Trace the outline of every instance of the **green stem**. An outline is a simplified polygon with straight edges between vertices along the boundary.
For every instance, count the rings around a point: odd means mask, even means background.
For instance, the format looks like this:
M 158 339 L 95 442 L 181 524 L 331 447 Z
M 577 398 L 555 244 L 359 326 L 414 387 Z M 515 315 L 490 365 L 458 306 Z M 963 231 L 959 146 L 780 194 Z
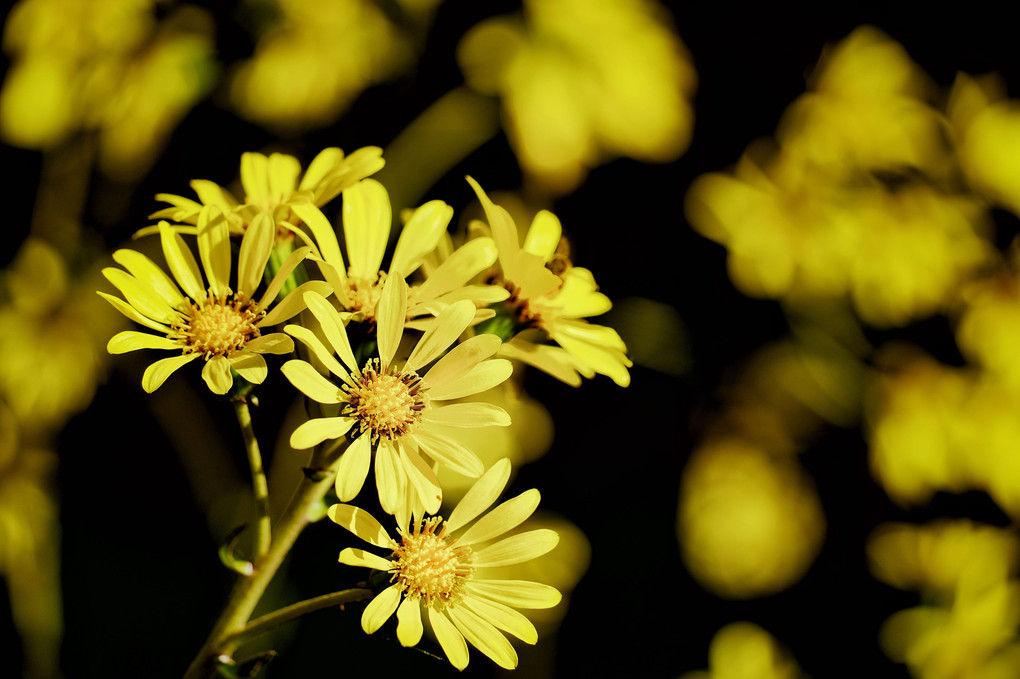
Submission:
M 243 435 L 252 477 L 253 492 L 255 501 L 256 523 L 254 546 L 254 561 L 265 555 L 271 544 L 271 527 L 269 505 L 268 486 L 258 443 L 253 430 L 250 412 L 246 400 L 240 399 L 233 401 L 235 413 Z
M 232 653 L 237 644 L 231 639 L 245 628 L 255 607 L 300 533 L 309 522 L 310 511 L 334 484 L 335 475 L 342 450 L 335 448 L 313 454 L 310 467 L 330 471 L 319 481 L 302 478 L 294 495 L 277 524 L 274 539 L 267 552 L 254 562 L 254 571 L 251 576 L 242 577 L 237 581 L 227 604 L 204 645 L 194 659 L 185 674 L 183 679 L 206 679 L 216 676 L 215 661 L 220 655 Z
M 242 629 L 232 635 L 226 642 L 231 646 L 236 647 L 253 637 L 267 632 L 290 620 L 314 611 L 341 605 L 346 603 L 368 599 L 372 596 L 372 590 L 360 588 L 353 588 L 319 596 L 299 602 L 260 617 L 250 622 Z

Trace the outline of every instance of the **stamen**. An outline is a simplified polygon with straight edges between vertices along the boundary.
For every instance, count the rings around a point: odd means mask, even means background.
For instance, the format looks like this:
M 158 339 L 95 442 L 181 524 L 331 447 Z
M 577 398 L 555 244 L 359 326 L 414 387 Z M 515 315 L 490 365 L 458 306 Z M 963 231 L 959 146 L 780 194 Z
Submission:
M 411 431 L 421 422 L 422 414 L 429 402 L 425 386 L 415 372 L 404 372 L 393 369 L 381 372 L 380 359 L 372 359 L 366 365 L 356 385 L 343 387 L 347 394 L 347 404 L 342 413 L 357 418 L 359 430 L 358 435 L 369 434 L 372 442 L 377 442 L 381 436 L 392 440 L 400 438 Z
M 194 303 L 184 312 L 182 320 L 172 326 L 172 330 L 168 337 L 184 345 L 184 353 L 203 353 L 206 359 L 242 348 L 246 342 L 260 336 L 260 331 L 255 325 L 265 313 L 256 311 L 256 305 L 243 294 L 233 294 L 217 297 L 210 291 L 205 299 Z
M 455 545 L 456 540 L 447 539 L 445 524 L 436 532 L 442 521 L 442 517 L 431 517 L 418 523 L 410 533 L 401 531 L 402 539 L 394 553 L 396 564 L 391 571 L 403 590 L 407 598 L 422 599 L 427 606 L 441 609 L 460 600 L 463 595 L 463 584 L 471 578 L 474 570 L 471 560 L 472 554 L 469 547 Z

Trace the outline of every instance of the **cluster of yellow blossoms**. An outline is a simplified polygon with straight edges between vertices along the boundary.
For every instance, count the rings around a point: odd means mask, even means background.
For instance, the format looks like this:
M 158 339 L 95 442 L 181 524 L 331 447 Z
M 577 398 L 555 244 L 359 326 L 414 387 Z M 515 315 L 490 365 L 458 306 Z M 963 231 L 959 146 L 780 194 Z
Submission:
M 609 298 L 598 292 L 592 274 L 557 254 L 562 229 L 554 214 L 541 212 L 522 244 L 512 218 L 469 179 L 485 209 L 491 235 L 468 239 L 434 266 L 421 267 L 445 236 L 454 210 L 441 201 L 431 201 L 409 213 L 385 270 L 392 215 L 386 188 L 369 176 L 383 165 L 379 149 L 365 148 L 346 156 L 338 148 L 320 152 L 303 176 L 296 158 L 246 153 L 240 162 L 244 199 L 209 181 L 191 182 L 199 200 L 163 194 L 157 197 L 171 205 L 153 214 L 159 223 L 138 235 L 158 234 L 169 273 L 139 251 L 120 248 L 112 257 L 123 268 L 109 267 L 102 272 L 123 297 L 99 293 L 127 317 L 150 331 L 120 331 L 108 343 L 110 353 L 156 348 L 173 352 L 146 368 L 141 385 L 151 393 L 183 365 L 202 359 L 202 376 L 211 391 L 239 399 L 269 374 L 265 355 L 296 355 L 281 366 L 282 375 L 308 399 L 309 418 L 294 430 L 289 441 L 296 450 L 344 446 L 333 485 L 340 503 L 329 508 L 328 517 L 370 544 L 391 551 L 388 558 L 350 547 L 342 551 L 340 562 L 389 572 L 393 582 L 365 608 L 361 625 L 371 634 L 396 611 L 398 639 L 408 647 L 423 636 L 423 609 L 442 650 L 458 669 L 468 664 L 468 642 L 505 668 L 517 666 L 517 655 L 504 633 L 534 644 L 537 630 L 516 608 L 552 608 L 562 597 L 554 587 L 525 580 L 486 579 L 478 569 L 517 564 L 546 554 L 560 541 L 556 531 L 541 527 L 507 535 L 531 516 L 539 504 L 539 491 L 529 490 L 481 516 L 506 487 L 512 467 L 505 457 L 486 468 L 478 454 L 450 431 L 511 425 L 508 411 L 483 399 L 512 375 L 514 358 L 532 364 L 573 385 L 600 372 L 628 385 L 626 349 L 616 332 L 585 320 L 610 308 Z M 442 468 L 476 480 L 445 520 L 440 514 L 444 493 L 437 472 Z M 396 539 L 367 511 L 348 503 L 360 495 L 371 468 L 380 506 L 396 520 Z M 341 196 L 344 249 L 320 207 Z M 184 238 L 197 240 L 197 259 Z

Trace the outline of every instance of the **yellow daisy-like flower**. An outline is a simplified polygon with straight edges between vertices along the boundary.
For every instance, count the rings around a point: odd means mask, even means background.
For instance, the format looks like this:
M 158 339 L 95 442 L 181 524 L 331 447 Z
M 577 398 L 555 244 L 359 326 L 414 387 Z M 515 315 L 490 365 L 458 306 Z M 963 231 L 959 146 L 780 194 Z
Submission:
M 155 391 L 175 370 L 203 356 L 206 362 L 201 374 L 212 392 L 225 395 L 232 385 L 232 370 L 250 383 L 261 384 L 268 372 L 263 354 L 285 354 L 293 351 L 293 341 L 284 333 L 261 334 L 264 329 L 286 320 L 304 309 L 302 293 L 309 290 L 328 291 L 328 284 L 314 281 L 305 283 L 268 311 L 290 273 L 307 255 L 308 249 L 297 250 L 286 260 L 258 302 L 254 298 L 272 249 L 275 231 L 268 217 L 254 219 L 240 245 L 236 291 L 230 288 L 231 254 L 227 223 L 217 208 L 206 208 L 198 217 L 198 246 L 208 285 L 203 284 L 203 277 L 194 256 L 181 237 L 164 221 L 159 224 L 163 253 L 176 282 L 146 256 L 129 248 L 117 250 L 112 257 L 128 271 L 112 267 L 102 270 L 105 277 L 123 293 L 125 299 L 99 292 L 128 318 L 159 333 L 155 335 L 131 330 L 118 333 L 108 343 L 108 352 L 115 354 L 141 349 L 162 349 L 182 352 L 178 355 L 159 360 L 147 367 L 141 382 L 146 392 Z
M 304 300 L 320 325 L 332 352 L 307 327 L 287 325 L 285 331 L 302 341 L 340 383 L 324 378 L 309 362 L 293 359 L 282 366 L 283 373 L 299 391 L 318 403 L 339 407 L 339 416 L 310 419 L 293 432 L 290 441 L 293 448 L 304 449 L 349 434 L 354 440 L 341 459 L 335 489 L 341 501 L 351 501 L 361 490 L 368 473 L 373 449 L 376 453 L 374 468 L 381 506 L 392 515 L 408 497 L 431 514 L 438 511 L 443 494 L 431 460 L 467 476 L 478 477 L 485 468 L 475 453 L 438 431 L 438 426 L 470 427 L 507 426 L 511 423 L 505 410 L 489 403 L 463 403 L 439 405 L 443 401 L 482 392 L 505 381 L 513 371 L 510 361 L 492 358 L 501 343 L 497 336 L 477 335 L 446 352 L 474 319 L 475 306 L 465 299 L 447 307 L 432 322 L 400 368 L 393 362 L 402 338 L 407 287 L 401 276 L 390 276 L 383 286 L 377 316 L 378 358 L 370 359 L 361 367 L 356 360 L 341 316 L 321 294 L 308 292 Z M 417 372 L 439 358 L 422 377 Z
M 580 386 L 580 376 L 593 377 L 595 373 L 607 375 L 622 387 L 630 384 L 628 369 L 633 363 L 626 357 L 626 346 L 616 331 L 608 327 L 589 323 L 583 318 L 602 314 L 610 310 L 612 303 L 606 295 L 599 293 L 591 270 L 574 266 L 560 249 L 562 228 L 558 218 L 544 209 L 536 215 L 522 246 L 516 225 L 507 211 L 490 200 L 476 181 L 467 177 L 484 208 L 499 255 L 502 285 L 511 293 L 506 306 L 513 312 L 516 334 L 501 347 L 500 355 L 530 364 L 573 386 Z M 557 345 L 547 344 L 549 338 Z
M 469 659 L 467 641 L 505 669 L 515 669 L 518 655 L 503 633 L 508 633 L 529 644 L 537 642 L 537 632 L 531 622 L 514 608 L 548 609 L 559 603 L 561 595 L 553 586 L 521 580 L 488 580 L 475 577 L 477 568 L 511 565 L 528 561 L 551 551 L 560 540 L 555 530 L 535 529 L 478 547 L 521 524 L 533 513 L 540 501 L 540 492 L 533 488 L 499 505 L 466 530 L 461 530 L 481 514 L 499 497 L 510 475 L 510 462 L 505 458 L 493 465 L 473 486 L 445 521 L 442 517 L 398 517 L 398 540 L 391 537 L 378 521 L 367 512 L 351 505 L 335 504 L 327 511 L 330 518 L 369 544 L 392 551 L 388 559 L 361 549 L 345 548 L 338 557 L 341 563 L 392 573 L 392 585 L 377 595 L 366 607 L 362 616 L 362 627 L 369 635 L 377 630 L 396 612 L 398 639 L 403 646 L 415 646 L 423 636 L 423 609 L 439 642 L 451 663 L 460 670 L 467 666 Z
M 419 269 L 426 257 L 437 248 L 453 215 L 453 209 L 443 201 L 433 200 L 415 209 L 399 235 L 388 271 L 381 270 L 391 228 L 392 211 L 388 193 L 382 183 L 366 178 L 343 191 L 343 229 L 350 266 L 346 266 L 333 228 L 324 217 L 320 219 L 309 213 L 306 220 L 318 245 L 322 260 L 321 268 L 324 276 L 331 284 L 342 307 L 342 317 L 360 322 L 374 322 L 383 284 L 387 277 L 397 275 L 405 278 Z M 483 238 L 459 248 L 421 285 L 409 290 L 406 314 L 410 318 L 436 314 L 451 303 L 463 299 L 469 299 L 481 306 L 505 300 L 509 293 L 496 286 L 467 285 L 468 281 L 496 262 L 496 247 L 491 239 Z M 492 316 L 492 311 L 481 309 L 476 313 L 475 322 Z
M 190 184 L 200 201 L 171 194 L 157 194 L 156 199 L 172 205 L 149 215 L 154 218 L 195 225 L 204 206 L 216 206 L 226 215 L 232 233 L 239 234 L 260 214 L 269 215 L 278 227 L 307 239 L 296 227 L 303 221 L 318 224 L 327 221 L 318 209 L 349 187 L 383 167 L 382 151 L 377 147 L 365 147 L 345 156 L 341 149 L 333 147 L 319 152 L 302 177 L 299 160 L 292 156 L 275 152 L 269 156 L 254 152 L 244 153 L 241 159 L 241 182 L 245 192 L 244 200 L 239 200 L 226 188 L 207 180 L 193 180 Z

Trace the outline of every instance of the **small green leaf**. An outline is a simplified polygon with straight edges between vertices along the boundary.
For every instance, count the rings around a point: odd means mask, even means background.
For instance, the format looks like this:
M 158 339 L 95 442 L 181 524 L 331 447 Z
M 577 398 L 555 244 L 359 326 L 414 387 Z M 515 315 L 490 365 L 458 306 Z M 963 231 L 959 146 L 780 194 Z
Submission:
M 229 569 L 247 577 L 254 573 L 254 566 L 252 562 L 240 558 L 236 556 L 235 549 L 237 543 L 241 535 L 247 527 L 247 524 L 243 524 L 236 528 L 224 539 L 219 548 L 218 553 L 221 563 Z

